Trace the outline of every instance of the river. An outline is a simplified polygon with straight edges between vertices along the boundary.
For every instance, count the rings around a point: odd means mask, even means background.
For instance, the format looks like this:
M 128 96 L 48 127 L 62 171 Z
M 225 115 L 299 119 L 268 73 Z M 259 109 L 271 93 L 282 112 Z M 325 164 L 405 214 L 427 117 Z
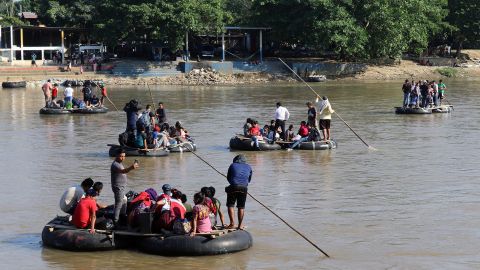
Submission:
M 106 184 L 99 201 L 113 203 L 109 170 L 112 160 L 108 155 L 107 143 L 116 143 L 118 135 L 125 127 L 125 115 L 114 110 L 112 105 L 108 114 L 47 116 L 37 114 L 43 103 L 41 89 L 0 90 L 0 166 L 2 189 L 0 197 L 0 253 L 2 269 L 88 269 L 93 267 L 131 269 L 158 267 L 166 269 L 466 269 L 480 269 L 479 244 L 480 230 L 479 198 L 480 138 L 479 81 L 447 80 L 447 99 L 456 106 L 452 114 L 420 115 L 395 115 L 393 108 L 402 102 L 401 82 L 330 82 L 313 86 L 320 94 L 328 96 L 334 108 L 366 142 L 378 150 L 370 150 L 336 117 L 332 123 L 332 136 L 338 143 L 338 149 L 327 151 L 304 151 L 244 152 L 254 171 L 250 192 L 295 227 L 332 257 L 327 259 L 309 244 L 253 200 L 247 199 L 245 224 L 255 240 L 253 247 L 245 251 L 221 256 L 168 258 L 124 250 L 94 253 L 73 253 L 41 247 L 41 234 L 44 225 L 56 215 L 61 213 L 58 207 L 59 198 L 66 188 L 89 177 Z M 207 87 L 151 86 L 154 101 L 164 101 L 170 123 L 180 120 L 196 140 L 199 155 L 225 173 L 236 152 L 228 150 L 229 139 L 241 130 L 246 117 L 255 117 L 263 125 L 273 117 L 276 102 L 281 101 L 290 110 L 292 123 L 297 127 L 306 114 L 305 102 L 316 97 L 304 85 L 298 84 L 278 86 Z M 142 190 L 154 186 L 158 191 L 165 182 L 187 193 L 191 203 L 193 193 L 203 186 L 215 186 L 220 200 L 224 203 L 227 197 L 223 191 L 227 181 L 189 152 L 158 158 L 139 158 L 141 168 L 129 174 L 129 189 Z M 144 104 L 151 101 L 149 93 L 142 87 L 108 89 L 112 100 L 120 110 L 129 99 L 136 98 Z M 126 164 L 133 162 L 133 158 L 127 158 Z

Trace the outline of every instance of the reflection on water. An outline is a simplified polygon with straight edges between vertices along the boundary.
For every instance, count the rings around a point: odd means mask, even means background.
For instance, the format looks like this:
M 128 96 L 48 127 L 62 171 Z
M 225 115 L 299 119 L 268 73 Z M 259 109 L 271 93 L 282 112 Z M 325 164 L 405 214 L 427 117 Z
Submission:
M 3 192 L 0 197 L 0 254 L 4 268 L 39 269 L 133 268 L 163 265 L 177 269 L 373 269 L 396 268 L 414 269 L 478 268 L 480 264 L 477 254 L 480 219 L 477 214 L 479 185 L 474 176 L 478 175 L 480 162 L 477 140 L 480 127 L 477 81 L 453 81 L 448 83 L 447 99 L 456 106 L 453 114 L 431 115 L 395 115 L 392 108 L 401 102 L 400 83 L 355 82 L 314 84 L 315 89 L 322 95 L 328 95 L 334 109 L 377 151 L 369 151 L 340 120 L 333 118 L 332 133 L 339 147 L 331 151 L 304 151 L 244 152 L 254 171 L 250 192 L 292 224 L 334 258 L 327 260 L 311 246 L 251 199 L 247 201 L 246 224 L 254 239 L 254 246 L 249 250 L 235 254 L 197 258 L 167 258 L 130 251 L 117 251 L 94 253 L 72 253 L 40 247 L 40 234 L 44 224 L 58 213 L 58 201 L 64 189 L 88 176 L 107 185 L 99 200 L 112 203 L 113 195 L 109 188 L 111 159 L 106 144 L 117 142 L 118 134 L 125 129 L 125 114 L 112 110 L 109 114 L 91 115 L 39 115 L 38 111 L 44 101 L 39 89 L 0 91 L 0 150 Z M 265 125 L 273 116 L 276 101 L 282 101 L 292 114 L 291 122 L 297 127 L 306 114 L 305 102 L 314 98 L 309 90 L 300 85 L 288 86 L 237 87 L 152 87 L 153 100 L 165 102 L 169 122 L 181 121 L 196 140 L 199 155 L 225 173 L 236 152 L 228 149 L 229 138 L 240 131 L 246 118 L 253 117 Z M 227 181 L 189 152 L 156 158 L 139 158 L 141 169 L 129 173 L 129 188 L 140 191 L 152 186 L 158 190 L 165 183 L 170 183 L 191 196 L 203 186 L 216 186 L 219 200 L 225 202 L 224 187 Z M 131 98 L 136 98 L 144 104 L 151 101 L 147 90 L 140 87 L 111 89 L 111 99 L 119 109 Z M 127 158 L 126 163 L 131 163 L 134 158 Z

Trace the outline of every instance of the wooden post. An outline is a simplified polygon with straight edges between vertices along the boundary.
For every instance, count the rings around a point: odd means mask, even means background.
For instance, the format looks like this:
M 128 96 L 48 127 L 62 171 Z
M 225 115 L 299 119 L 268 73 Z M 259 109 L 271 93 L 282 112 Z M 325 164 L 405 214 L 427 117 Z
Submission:
M 12 66 L 13 64 L 13 26 L 10 26 L 10 60 Z
M 225 35 L 223 31 L 222 34 L 222 61 L 225 61 L 225 41 L 224 37 Z
M 185 53 L 186 53 L 185 58 L 186 60 L 184 61 L 188 62 L 189 60 L 188 42 L 188 31 L 186 31 L 185 47 Z
M 44 49 L 42 49 L 41 52 L 41 56 L 42 64 L 43 64 L 45 59 L 44 56 Z
M 259 49 L 260 63 L 264 62 L 263 61 L 263 46 L 262 42 L 263 44 L 262 37 L 263 39 L 262 34 L 262 30 L 260 30 L 259 37 Z
M 64 32 L 65 31 L 61 30 L 61 44 L 62 56 L 61 58 L 62 64 L 64 63 L 65 55 L 64 40 Z
M 24 58 L 23 43 L 23 28 L 20 28 L 20 41 L 21 55 L 21 59 L 23 62 Z
M 2 28 L 0 24 L 0 48 L 2 48 Z

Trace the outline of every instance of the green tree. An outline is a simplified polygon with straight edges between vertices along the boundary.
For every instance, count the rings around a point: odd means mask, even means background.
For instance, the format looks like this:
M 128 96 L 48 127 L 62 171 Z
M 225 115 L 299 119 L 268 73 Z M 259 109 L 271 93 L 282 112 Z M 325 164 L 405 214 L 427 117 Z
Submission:
M 448 21 L 456 28 L 452 31 L 452 35 L 457 45 L 457 56 L 459 56 L 463 48 L 463 44 L 466 42 L 473 45 L 475 44 L 478 46 L 480 42 L 480 2 L 477 0 L 449 0 L 448 5 L 450 12 L 448 17 Z

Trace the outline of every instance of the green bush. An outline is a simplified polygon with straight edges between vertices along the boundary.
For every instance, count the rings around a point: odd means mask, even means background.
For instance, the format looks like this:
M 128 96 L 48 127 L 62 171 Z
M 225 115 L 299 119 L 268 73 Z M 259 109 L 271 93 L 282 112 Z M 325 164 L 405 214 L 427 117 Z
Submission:
M 457 73 L 457 70 L 451 67 L 443 67 L 445 68 L 440 68 L 436 69 L 437 72 L 443 76 L 448 77 L 455 77 Z

